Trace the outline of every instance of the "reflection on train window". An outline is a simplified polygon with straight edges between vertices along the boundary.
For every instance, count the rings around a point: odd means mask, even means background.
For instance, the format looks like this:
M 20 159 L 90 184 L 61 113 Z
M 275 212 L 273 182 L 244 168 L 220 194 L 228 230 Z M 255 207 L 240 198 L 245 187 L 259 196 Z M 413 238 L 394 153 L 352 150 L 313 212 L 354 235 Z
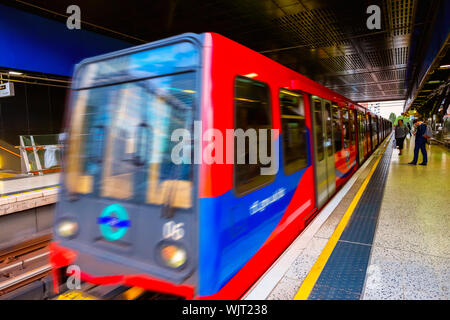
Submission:
M 327 155 L 332 157 L 333 153 L 332 130 L 331 106 L 330 102 L 326 101 L 325 104 L 325 116 L 326 124 L 325 122 L 326 128 L 326 139 Z
M 315 133 L 316 143 L 317 157 L 317 161 L 322 161 L 324 158 L 324 145 L 323 124 L 323 120 L 321 104 L 321 99 L 315 98 L 313 100 L 313 111 L 314 117 Z
M 370 116 L 367 113 L 365 116 L 365 123 L 367 146 L 367 152 L 371 153 L 370 152 L 372 147 L 371 136 L 371 135 Z
M 305 121 L 304 104 L 304 99 L 302 95 L 294 92 L 282 89 L 279 95 L 281 111 L 282 129 L 283 145 L 285 172 L 288 175 L 306 167 L 307 165 L 307 137 Z
M 349 110 L 349 121 L 350 127 L 349 125 L 350 131 L 350 133 L 351 145 L 355 145 L 355 132 L 356 134 L 355 125 L 354 110 Z
M 333 104 L 332 108 L 333 122 L 333 129 L 334 147 L 336 153 L 342 149 L 342 131 L 340 110 L 338 106 Z
M 344 148 L 348 148 L 349 147 L 350 139 L 350 132 L 349 117 L 348 110 L 345 108 L 342 109 L 343 124 L 343 128 L 344 144 Z
M 269 88 L 265 83 L 244 77 L 238 76 L 235 81 L 235 132 L 234 155 L 234 182 L 236 193 L 241 194 L 251 191 L 268 183 L 273 180 L 274 175 L 261 175 L 261 169 L 265 167 L 270 167 L 270 162 L 267 166 L 261 162 L 260 153 L 260 129 L 265 129 L 266 135 L 266 152 L 262 152 L 268 156 L 272 156 L 271 133 L 272 125 Z M 243 134 L 238 137 L 239 129 L 248 134 L 244 136 Z
M 383 134 L 384 128 L 382 119 L 380 117 L 380 133 Z
M 373 138 L 372 140 L 375 147 L 378 143 L 378 139 L 377 135 L 378 131 L 377 124 L 377 119 L 376 117 L 372 117 L 372 134 Z
M 357 114 L 358 126 L 358 137 L 359 143 L 363 144 L 365 133 L 364 118 L 362 113 L 358 112 Z

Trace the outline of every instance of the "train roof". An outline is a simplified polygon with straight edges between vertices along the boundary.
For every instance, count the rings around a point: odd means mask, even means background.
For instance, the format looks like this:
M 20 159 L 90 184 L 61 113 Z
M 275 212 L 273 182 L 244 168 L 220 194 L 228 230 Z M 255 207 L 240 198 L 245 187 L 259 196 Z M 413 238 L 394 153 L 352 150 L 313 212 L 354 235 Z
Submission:
M 330 96 L 334 97 L 334 100 L 341 100 L 338 102 L 345 102 L 352 105 L 356 108 L 368 112 L 367 108 L 342 95 L 311 79 L 301 74 L 296 71 L 291 69 L 268 57 L 241 44 L 230 39 L 222 35 L 215 33 L 204 33 L 203 35 L 209 34 L 215 37 L 219 37 L 234 44 L 239 46 L 244 47 L 255 54 L 260 55 L 264 59 L 266 59 L 272 63 L 277 64 L 279 68 L 283 68 L 290 73 L 295 74 L 295 78 L 301 81 L 309 87 L 317 90 L 317 92 L 308 92 L 312 94 L 319 95 L 318 92 L 326 92 Z
M 185 39 L 199 44 L 203 43 L 206 36 L 210 35 L 214 37 L 218 37 L 226 40 L 235 45 L 241 46 L 267 60 L 288 72 L 294 74 L 297 81 L 299 80 L 308 87 L 314 90 L 306 90 L 306 92 L 316 95 L 320 95 L 320 93 L 325 93 L 334 100 L 339 103 L 346 103 L 353 106 L 355 108 L 367 113 L 374 114 L 369 112 L 367 108 L 348 98 L 317 82 L 293 70 L 266 56 L 243 45 L 217 33 L 212 32 L 200 33 L 202 34 L 192 33 L 185 33 L 171 37 L 136 46 L 113 52 L 85 59 L 76 65 L 75 72 L 81 66 L 90 63 L 98 62 L 107 59 L 137 52 L 177 42 Z

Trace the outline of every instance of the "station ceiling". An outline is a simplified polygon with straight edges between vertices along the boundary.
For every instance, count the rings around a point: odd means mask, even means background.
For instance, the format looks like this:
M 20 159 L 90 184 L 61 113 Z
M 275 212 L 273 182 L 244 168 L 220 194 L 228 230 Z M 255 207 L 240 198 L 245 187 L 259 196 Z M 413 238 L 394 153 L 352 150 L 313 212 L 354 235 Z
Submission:
M 414 64 L 426 42 L 422 35 L 433 19 L 433 7 L 439 0 L 241 0 L 175 0 L 153 1 L 132 0 L 112 2 L 108 0 L 29 0 L 8 2 L 16 7 L 58 20 L 65 21 L 66 10 L 69 5 L 76 4 L 81 8 L 82 27 L 139 44 L 186 32 L 217 32 L 257 51 L 293 69 L 355 101 L 361 102 L 405 99 L 413 76 Z M 370 15 L 365 12 L 370 5 L 378 5 L 381 10 L 381 30 L 369 30 L 366 23 Z

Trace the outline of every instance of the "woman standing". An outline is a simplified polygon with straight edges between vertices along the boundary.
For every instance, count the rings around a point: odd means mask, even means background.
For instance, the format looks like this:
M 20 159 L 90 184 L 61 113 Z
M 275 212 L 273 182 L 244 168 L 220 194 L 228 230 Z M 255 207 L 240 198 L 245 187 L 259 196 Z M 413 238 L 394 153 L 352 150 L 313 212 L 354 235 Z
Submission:
M 395 128 L 395 137 L 397 145 L 400 151 L 399 150 L 399 155 L 402 155 L 402 152 L 404 141 L 407 135 L 408 131 L 407 127 L 403 124 L 403 120 L 399 119 L 398 122 L 397 126 Z

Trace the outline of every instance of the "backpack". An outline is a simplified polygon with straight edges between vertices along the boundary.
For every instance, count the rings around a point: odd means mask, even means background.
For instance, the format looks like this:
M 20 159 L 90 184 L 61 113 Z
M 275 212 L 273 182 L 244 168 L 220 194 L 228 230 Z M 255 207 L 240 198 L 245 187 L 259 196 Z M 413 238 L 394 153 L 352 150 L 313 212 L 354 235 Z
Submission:
M 424 138 L 428 139 L 432 137 L 432 131 L 429 125 L 427 125 L 426 128 L 426 130 L 424 134 L 423 133 Z

